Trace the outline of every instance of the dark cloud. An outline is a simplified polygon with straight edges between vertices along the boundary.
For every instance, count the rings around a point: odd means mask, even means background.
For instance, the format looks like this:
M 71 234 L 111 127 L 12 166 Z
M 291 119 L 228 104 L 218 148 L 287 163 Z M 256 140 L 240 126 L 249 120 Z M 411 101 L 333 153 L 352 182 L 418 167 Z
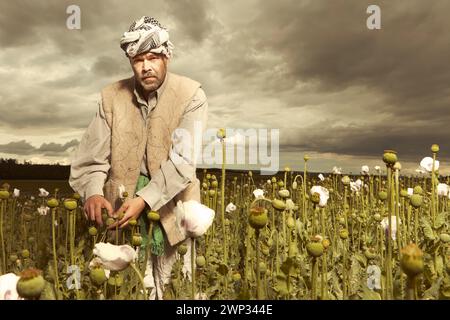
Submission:
M 177 22 L 177 30 L 179 34 L 183 34 L 182 41 L 190 40 L 196 43 L 202 42 L 212 30 L 214 26 L 214 21 L 211 17 L 211 2 L 208 0 L 178 0 L 176 1 L 170 1 L 167 3 L 169 16 L 173 17 Z
M 61 144 L 52 142 L 48 143 L 43 143 L 38 149 L 25 140 L 16 141 L 5 144 L 0 145 L 0 153 L 5 153 L 21 155 L 34 155 L 55 156 L 67 156 L 69 150 L 79 145 L 79 140 L 74 139 L 63 144 Z
M 450 52 L 450 22 L 447 18 L 450 4 L 447 0 L 424 1 L 314 0 L 253 0 L 237 3 L 196 0 L 147 1 L 139 0 L 125 4 L 120 0 L 76 1 L 81 8 L 82 30 L 67 30 L 66 25 L 66 8 L 74 2 L 67 0 L 0 1 L 0 66 L 0 135 L 17 136 L 23 134 L 49 136 L 58 132 L 69 133 L 68 140 L 80 137 L 95 113 L 100 90 L 104 85 L 131 75 L 130 67 L 118 43 L 123 32 L 127 30 L 132 21 L 144 15 L 153 16 L 169 27 L 175 50 L 170 70 L 201 81 L 209 100 L 209 127 L 280 128 L 282 150 L 292 152 L 303 150 L 363 157 L 379 157 L 384 149 L 391 148 L 398 150 L 401 159 L 412 159 L 428 154 L 431 143 L 440 143 L 442 157 L 450 157 L 450 144 L 446 139 L 450 134 L 448 106 L 450 102 L 450 69 L 447 62 Z M 41 148 L 34 148 L 26 141 L 33 141 L 22 135 L 26 139 L 18 142 L 0 140 L 0 152 L 10 151 L 22 155 L 33 152 L 55 155 L 68 150 L 69 146 L 41 141 Z M 366 29 L 366 9 L 370 3 L 381 6 L 382 30 L 373 31 Z
M 6 144 L 0 145 L 0 152 L 13 154 L 22 155 L 29 155 L 33 154 L 36 150 L 36 148 L 31 145 L 31 144 L 24 140 L 19 140 L 21 141 L 11 142 Z

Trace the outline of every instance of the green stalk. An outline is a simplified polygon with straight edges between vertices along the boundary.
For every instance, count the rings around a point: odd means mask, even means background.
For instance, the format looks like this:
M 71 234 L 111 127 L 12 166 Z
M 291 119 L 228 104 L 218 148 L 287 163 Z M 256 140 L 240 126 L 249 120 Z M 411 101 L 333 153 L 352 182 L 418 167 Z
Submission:
M 2 254 L 2 266 L 0 274 L 2 274 L 6 273 L 6 256 L 4 240 L 3 229 L 3 217 L 5 204 L 5 200 L 0 200 L 0 239 Z
M 258 229 L 255 229 L 256 243 L 256 279 L 257 277 L 256 286 L 256 290 L 257 300 L 261 300 L 260 291 L 260 275 L 259 256 L 259 236 L 260 234 Z
M 143 278 L 140 272 L 134 263 L 131 263 L 130 265 L 135 272 L 138 277 L 143 290 L 144 300 L 148 300 L 147 294 Z
M 225 140 L 221 138 L 222 146 L 222 157 L 223 155 L 222 164 L 221 189 L 221 215 L 222 223 L 223 243 L 224 263 L 227 264 L 228 260 L 228 254 L 227 250 L 228 250 L 226 233 L 225 224 L 225 179 L 226 171 L 225 167 L 226 159 L 226 147 Z
M 317 268 L 318 267 L 317 262 L 317 260 L 314 256 L 312 259 L 312 266 L 311 285 L 311 298 L 312 300 L 316 300 L 317 296 L 316 291 Z
M 191 296 L 192 300 L 195 300 L 195 238 L 191 238 L 191 275 L 192 279 L 191 284 Z
M 52 208 L 52 239 L 53 259 L 54 264 L 55 280 L 55 289 L 57 293 L 59 290 L 59 283 L 58 268 L 57 259 L 56 246 L 56 242 L 55 221 L 55 214 L 56 208 Z M 58 295 L 56 295 L 57 297 L 58 299 Z

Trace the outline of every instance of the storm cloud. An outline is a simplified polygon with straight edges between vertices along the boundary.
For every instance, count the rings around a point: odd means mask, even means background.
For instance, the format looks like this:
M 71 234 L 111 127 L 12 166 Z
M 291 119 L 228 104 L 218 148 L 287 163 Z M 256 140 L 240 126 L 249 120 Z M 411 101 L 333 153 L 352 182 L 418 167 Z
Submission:
M 429 154 L 431 144 L 437 143 L 442 147 L 439 154 L 444 172 L 450 156 L 450 112 L 450 69 L 447 61 L 450 54 L 449 19 L 450 3 L 445 0 L 420 1 L 312 0 L 185 1 L 133 1 L 126 4 L 119 0 L 77 1 L 81 9 L 81 30 L 69 30 L 66 26 L 66 9 L 73 1 L 18 0 L 0 2 L 0 93 L 0 153 L 21 157 L 40 155 L 40 159 L 64 157 L 73 149 L 97 110 L 100 89 L 109 83 L 131 75 L 129 63 L 117 43 L 133 20 L 145 14 L 153 16 L 169 28 L 171 39 L 175 46 L 174 55 L 169 68 L 174 72 L 189 76 L 201 82 L 209 100 L 209 127 L 256 128 L 280 128 L 280 142 L 283 162 L 301 168 L 303 153 L 314 154 L 318 165 L 314 169 L 327 171 L 340 162 L 344 170 L 353 170 L 362 164 L 380 159 L 384 149 L 398 150 L 400 160 L 413 165 Z M 371 3 L 381 7 L 381 30 L 368 30 L 366 9 Z

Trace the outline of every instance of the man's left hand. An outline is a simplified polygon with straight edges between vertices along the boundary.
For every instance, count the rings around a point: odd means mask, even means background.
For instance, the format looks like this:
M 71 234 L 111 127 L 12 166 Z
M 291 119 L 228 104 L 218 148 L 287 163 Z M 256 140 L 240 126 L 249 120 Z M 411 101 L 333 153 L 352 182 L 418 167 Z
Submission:
M 119 213 L 124 212 L 124 216 L 121 220 L 109 226 L 108 229 L 111 229 L 116 227 L 118 224 L 120 229 L 128 225 L 129 221 L 133 219 L 138 219 L 142 211 L 145 207 L 145 202 L 142 197 L 137 197 L 132 199 L 127 199 L 117 211 L 112 215 L 118 217 Z

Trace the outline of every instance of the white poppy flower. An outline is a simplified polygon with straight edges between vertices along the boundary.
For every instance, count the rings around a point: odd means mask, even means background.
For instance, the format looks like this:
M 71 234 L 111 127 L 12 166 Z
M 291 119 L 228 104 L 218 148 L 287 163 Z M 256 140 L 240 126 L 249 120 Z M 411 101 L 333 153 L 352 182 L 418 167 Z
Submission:
M 20 195 L 20 190 L 15 188 L 14 187 L 13 193 L 13 197 L 18 198 Z
M 361 168 L 361 173 L 364 175 L 368 175 L 369 173 L 369 166 L 365 165 L 364 164 Z
M 342 174 L 342 168 L 337 168 L 339 167 L 334 166 L 332 170 L 333 174 Z
M 292 199 L 287 199 L 285 203 L 286 203 L 286 210 L 295 210 L 296 207 L 294 201 L 293 203 Z
M 449 187 L 448 185 L 443 183 L 439 183 L 437 187 L 437 192 L 438 196 L 448 196 L 449 192 Z
M 39 188 L 39 197 L 47 197 L 49 194 L 50 193 L 43 188 Z
M 9 273 L 0 276 L 0 300 L 24 300 L 18 294 L 16 289 L 18 280 L 21 278 L 13 273 Z
M 39 208 L 37 208 L 38 213 L 42 216 L 46 216 L 48 213 L 50 209 L 48 206 L 41 205 Z
M 377 172 L 381 171 L 381 167 L 377 165 L 377 166 L 374 167 L 374 168 Z
M 320 197 L 320 199 L 319 206 L 322 207 L 326 206 L 327 202 L 329 198 L 329 190 L 321 186 L 313 186 L 310 191 L 311 194 L 318 193 Z
M 125 186 L 122 184 L 118 186 L 119 194 L 120 199 L 124 199 L 124 194 L 126 190 L 125 191 Z
M 397 227 L 396 220 L 397 220 L 395 215 L 392 215 L 391 218 L 392 240 L 396 240 Z M 388 236 L 389 232 L 389 222 L 388 217 L 385 217 L 380 223 L 382 226 L 385 232 L 386 236 Z M 399 225 L 401 225 L 401 220 L 402 219 L 398 218 L 399 222 Z
M 363 182 L 359 179 L 354 182 L 352 181 L 350 182 L 350 186 L 351 190 L 355 192 L 359 192 L 361 189 L 363 183 L 361 183 Z
M 253 192 L 253 193 L 256 199 L 257 198 L 264 198 L 264 191 L 261 189 L 255 189 Z
M 114 245 L 110 243 L 97 243 L 94 248 L 93 253 L 97 256 L 92 263 L 101 266 L 106 269 L 113 271 L 119 271 L 123 270 L 127 268 L 131 262 L 135 260 L 137 256 L 136 252 L 131 246 L 127 245 Z
M 174 211 L 176 215 L 176 219 L 179 229 L 184 231 L 188 237 L 197 237 L 201 236 L 206 233 L 206 232 L 213 222 L 215 214 L 214 210 L 196 201 L 191 200 L 184 202 L 180 200 L 177 204 L 177 206 Z
M 413 195 L 413 193 L 414 189 L 412 188 L 408 188 L 407 191 L 408 195 Z
M 267 181 L 267 184 L 271 185 L 271 180 L 269 178 Z
M 432 172 L 433 160 L 434 159 L 430 157 L 426 157 L 422 159 L 420 163 L 421 168 L 428 172 Z M 438 170 L 439 168 L 439 161 L 437 160 L 435 160 L 435 168 L 433 169 Z
M 236 210 L 236 206 L 234 204 L 230 202 L 226 207 L 225 210 L 228 214 L 229 213 L 234 212 Z
M 318 177 L 321 181 L 324 181 L 325 179 L 323 175 L 324 174 L 319 174 Z

